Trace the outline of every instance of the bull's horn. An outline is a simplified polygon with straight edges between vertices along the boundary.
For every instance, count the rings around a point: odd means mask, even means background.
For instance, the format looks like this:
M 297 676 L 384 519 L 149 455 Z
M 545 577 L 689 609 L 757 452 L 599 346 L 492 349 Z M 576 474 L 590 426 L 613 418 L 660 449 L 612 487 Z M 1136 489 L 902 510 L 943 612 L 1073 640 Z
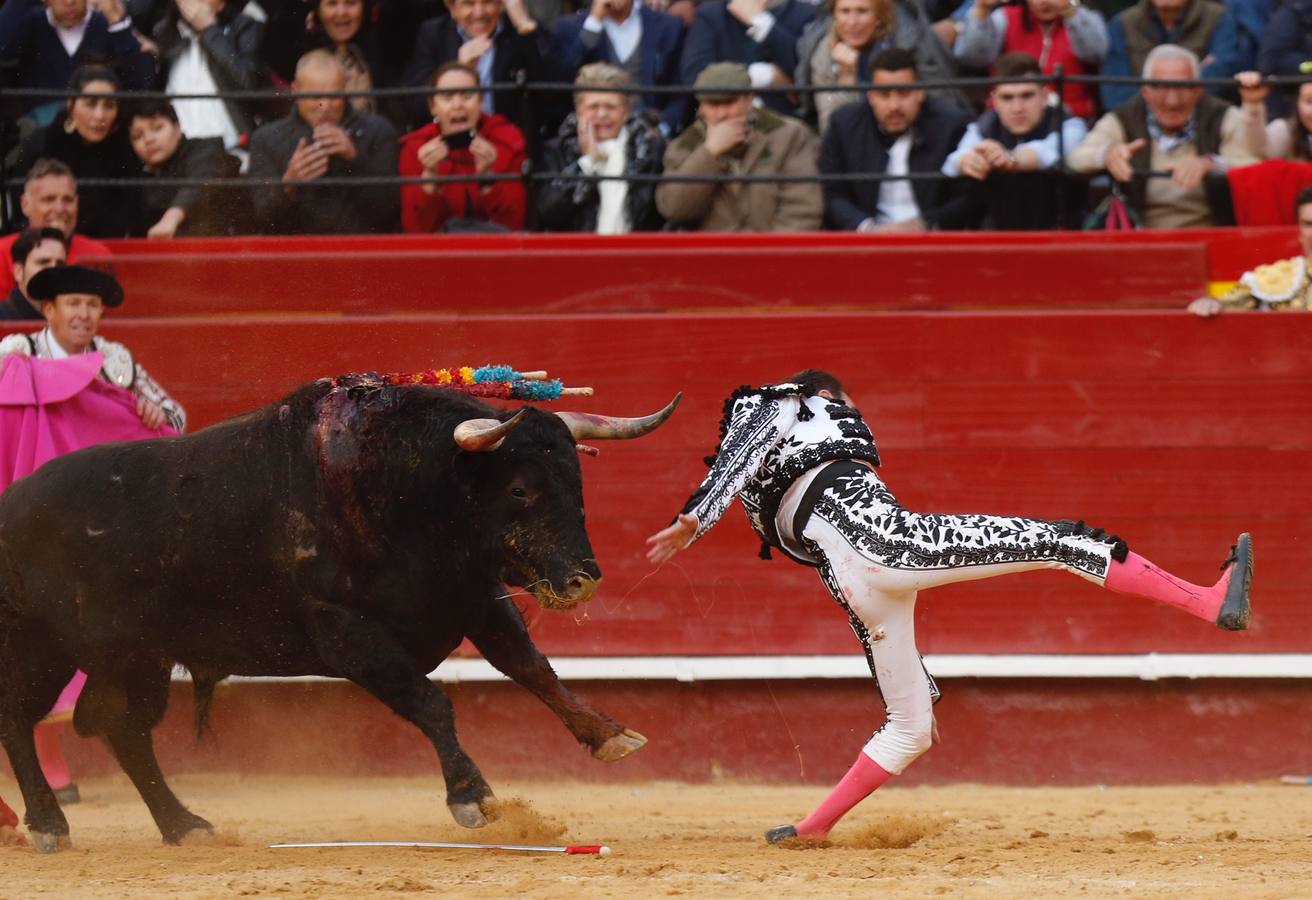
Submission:
M 476 452 L 483 452 L 496 450 L 511 430 L 515 428 L 526 411 L 522 409 L 511 418 L 505 421 L 489 418 L 481 418 L 464 420 L 454 429 L 453 436 L 458 446 L 467 451 Z
M 588 440 L 617 439 L 628 439 L 640 437 L 654 430 L 666 421 L 675 410 L 681 399 L 679 392 L 668 405 L 658 412 L 644 417 L 632 418 L 616 417 L 574 412 L 560 412 L 556 413 L 567 425 L 576 442 Z

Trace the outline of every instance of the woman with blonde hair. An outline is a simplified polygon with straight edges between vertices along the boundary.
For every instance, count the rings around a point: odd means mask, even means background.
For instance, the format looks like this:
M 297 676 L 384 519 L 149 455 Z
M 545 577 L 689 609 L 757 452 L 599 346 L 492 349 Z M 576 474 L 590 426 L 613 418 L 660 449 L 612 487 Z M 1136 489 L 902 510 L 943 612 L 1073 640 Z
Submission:
M 913 0 L 828 0 L 827 12 L 808 27 L 798 43 L 798 65 L 794 81 L 799 86 L 835 86 L 864 84 L 870 81 L 869 61 L 879 50 L 894 47 L 913 51 L 921 78 L 930 81 L 952 78 L 956 73 L 953 60 L 933 30 L 930 22 Z M 860 90 L 805 93 L 801 94 L 801 116 L 824 132 L 834 108 L 863 99 Z M 947 92 L 959 100 L 958 92 Z

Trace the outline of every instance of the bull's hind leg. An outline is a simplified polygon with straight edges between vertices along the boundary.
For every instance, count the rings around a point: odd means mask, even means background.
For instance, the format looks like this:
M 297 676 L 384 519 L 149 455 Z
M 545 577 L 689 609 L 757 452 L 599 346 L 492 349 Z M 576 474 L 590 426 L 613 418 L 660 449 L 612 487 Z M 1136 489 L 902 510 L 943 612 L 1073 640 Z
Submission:
M 54 703 L 62 687 L 76 671 L 75 665 L 44 630 L 8 611 L 0 601 L 0 737 L 18 782 L 25 806 L 25 819 L 34 847 L 40 852 L 51 853 L 70 845 L 68 823 L 40 766 L 32 730 Z
M 186 809 L 169 788 L 159 767 L 153 746 L 152 730 L 162 718 L 167 706 L 171 666 L 159 662 L 134 661 L 115 670 L 113 677 L 91 672 L 75 712 L 74 723 L 79 734 L 84 736 L 99 735 L 103 738 L 145 802 L 166 843 L 177 844 L 194 832 L 213 833 L 213 825 Z
M 452 704 L 441 689 L 427 679 L 426 673 L 387 629 L 353 611 L 324 603 L 315 605 L 310 631 L 321 659 L 336 673 L 370 692 L 400 716 L 418 727 L 435 746 L 447 787 L 447 806 L 457 823 L 470 828 L 481 827 L 497 817 L 495 798 L 478 768 L 457 742 Z
M 604 761 L 618 760 L 641 748 L 647 739 L 637 732 L 626 728 L 592 707 L 562 684 L 547 659 L 533 644 L 520 611 L 508 597 L 493 598 L 467 626 L 468 636 L 489 663 L 543 701 L 557 716 L 579 742 L 589 748 L 593 756 Z

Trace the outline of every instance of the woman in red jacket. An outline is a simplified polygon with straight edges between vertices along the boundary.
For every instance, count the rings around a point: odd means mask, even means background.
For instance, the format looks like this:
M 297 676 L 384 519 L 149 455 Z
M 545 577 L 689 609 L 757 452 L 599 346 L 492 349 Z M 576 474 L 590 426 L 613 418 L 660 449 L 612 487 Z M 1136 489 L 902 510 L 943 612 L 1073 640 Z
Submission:
M 470 65 L 452 61 L 435 70 L 432 84 L 439 88 L 468 88 L 448 93 L 435 93 L 428 101 L 433 123 L 403 136 L 399 160 L 399 174 L 406 177 L 501 174 L 521 175 L 525 160 L 525 143 L 521 131 L 501 115 L 483 115 L 477 71 Z M 446 230 L 468 230 L 472 223 L 490 223 L 512 230 L 523 228 L 526 202 L 525 190 L 521 180 L 471 180 L 465 181 L 402 185 L 402 221 L 405 232 L 424 233 Z

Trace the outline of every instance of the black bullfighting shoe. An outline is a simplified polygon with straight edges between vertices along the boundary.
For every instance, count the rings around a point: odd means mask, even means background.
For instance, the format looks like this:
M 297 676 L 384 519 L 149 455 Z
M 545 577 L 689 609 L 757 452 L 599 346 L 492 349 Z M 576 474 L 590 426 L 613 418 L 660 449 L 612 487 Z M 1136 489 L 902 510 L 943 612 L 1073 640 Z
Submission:
M 777 844 L 790 839 L 796 839 L 798 835 L 794 825 L 789 824 L 776 827 L 769 830 L 765 833 L 765 838 L 768 844 Z
M 1242 533 L 1238 538 L 1229 556 L 1221 566 L 1228 580 L 1224 588 L 1223 604 L 1216 620 L 1217 626 L 1225 630 L 1238 631 L 1247 629 L 1251 620 L 1250 589 L 1253 567 L 1253 557 L 1250 534 Z

